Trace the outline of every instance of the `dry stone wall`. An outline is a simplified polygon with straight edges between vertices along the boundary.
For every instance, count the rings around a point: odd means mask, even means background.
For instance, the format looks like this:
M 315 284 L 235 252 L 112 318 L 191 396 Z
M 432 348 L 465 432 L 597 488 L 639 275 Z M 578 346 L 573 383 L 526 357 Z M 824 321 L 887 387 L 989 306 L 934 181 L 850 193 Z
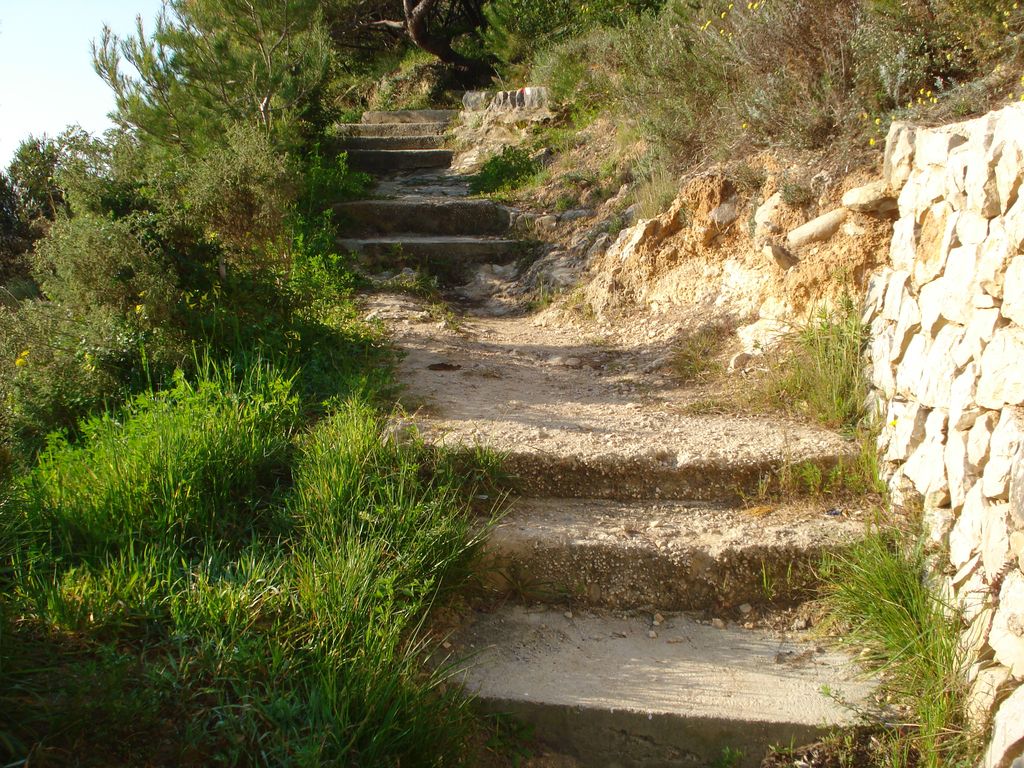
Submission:
M 983 766 L 1004 768 L 1024 754 L 1024 438 L 1024 195 L 1024 104 L 963 123 L 930 129 L 894 123 L 887 139 L 884 182 L 899 202 L 899 217 L 894 227 L 889 264 L 871 278 L 864 317 L 870 324 L 872 377 L 883 427 L 878 445 L 895 503 L 922 502 L 929 535 L 942 556 L 940 588 L 964 613 L 971 715 L 979 726 L 991 722 L 992 730 Z

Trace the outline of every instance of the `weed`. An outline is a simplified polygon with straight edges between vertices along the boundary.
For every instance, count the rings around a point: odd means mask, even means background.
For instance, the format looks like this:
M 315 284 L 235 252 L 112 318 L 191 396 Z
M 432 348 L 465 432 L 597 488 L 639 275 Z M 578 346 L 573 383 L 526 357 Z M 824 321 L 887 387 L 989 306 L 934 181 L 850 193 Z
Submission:
M 926 582 L 927 556 L 923 542 L 896 529 L 879 527 L 844 552 L 828 555 L 822 567 L 825 598 L 835 624 L 840 626 L 842 640 L 860 651 L 863 659 L 884 672 L 884 687 L 911 712 L 912 725 L 891 741 L 890 750 L 896 757 L 905 756 L 910 747 L 919 754 L 919 766 L 969 765 L 977 747 L 968 733 L 964 712 L 965 686 L 962 676 L 965 660 L 959 640 L 961 621 L 956 611 L 939 601 Z
M 808 185 L 795 181 L 787 180 L 782 183 L 780 190 L 781 197 L 784 203 L 796 207 L 806 207 L 812 205 L 816 200 L 816 196 L 812 188 Z
M 742 763 L 745 754 L 743 751 L 728 746 L 723 748 L 720 756 L 713 761 L 712 768 L 738 768 Z
M 675 342 L 669 361 L 669 365 L 678 378 L 685 384 L 721 372 L 724 368 L 717 358 L 732 329 L 720 323 L 706 325 L 683 336 Z
M 561 295 L 561 291 L 544 282 L 539 282 L 527 304 L 529 311 L 534 312 L 540 311 L 552 305 L 557 298 Z
M 768 402 L 804 411 L 826 425 L 840 428 L 853 435 L 861 427 L 866 415 L 866 405 L 869 389 L 864 360 L 867 333 L 853 298 L 846 293 L 833 310 L 821 309 L 801 328 L 795 330 L 785 347 L 786 362 L 774 366 L 776 372 L 763 382 L 757 395 Z
M 501 153 L 492 156 L 483 165 L 478 173 L 470 179 L 470 190 L 472 194 L 505 193 L 512 191 L 524 185 L 539 172 L 540 167 L 527 150 L 520 147 L 508 146 L 503 149 Z

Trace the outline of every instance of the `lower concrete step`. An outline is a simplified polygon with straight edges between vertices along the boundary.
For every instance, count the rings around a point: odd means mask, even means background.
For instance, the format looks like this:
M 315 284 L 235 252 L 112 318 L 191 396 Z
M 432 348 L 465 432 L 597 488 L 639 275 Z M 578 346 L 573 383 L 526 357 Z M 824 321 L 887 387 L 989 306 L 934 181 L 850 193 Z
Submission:
M 400 232 L 412 232 L 428 235 L 499 235 L 507 232 L 511 223 L 511 217 L 507 208 L 488 200 L 440 199 L 369 200 L 338 204 L 335 209 L 349 234 L 379 235 Z
M 430 150 L 352 150 L 347 153 L 349 166 L 355 170 L 376 173 L 385 173 L 408 170 L 431 168 L 448 168 L 451 164 L 453 154 L 452 150 L 438 149 Z
M 403 137 L 435 135 L 443 135 L 448 124 L 444 122 L 427 122 L 425 123 L 351 123 L 335 125 L 332 130 L 333 135 L 340 138 L 351 137 Z
M 458 114 L 457 110 L 425 109 L 421 110 L 365 111 L 360 122 L 373 124 L 378 123 L 447 123 L 454 119 Z
M 421 149 L 434 149 L 443 148 L 444 138 L 440 135 L 417 135 L 413 136 L 353 136 L 336 140 L 336 148 L 343 151 L 364 150 L 398 150 Z
M 836 701 L 865 707 L 874 686 L 862 677 L 847 657 L 792 638 L 787 640 L 761 631 L 711 627 L 680 616 L 670 616 L 656 627 L 646 618 L 625 619 L 505 606 L 493 614 L 479 614 L 454 637 L 456 656 L 466 659 L 461 679 L 483 709 L 513 714 L 533 725 L 538 738 L 556 750 L 576 757 L 585 768 L 676 768 L 680 766 L 759 765 L 768 746 L 808 743 L 829 727 L 853 724 L 854 712 Z M 722 761 L 725 755 L 743 754 L 738 762 Z
M 396 234 L 381 237 L 341 239 L 337 241 L 340 248 L 347 252 L 356 253 L 371 263 L 371 267 L 380 268 L 416 267 L 435 275 L 444 283 L 464 281 L 470 278 L 476 266 L 481 264 L 510 262 L 522 255 L 528 246 L 518 240 L 495 238 L 455 236 L 428 236 L 417 234 Z
M 791 605 L 809 596 L 817 582 L 815 573 L 825 552 L 841 549 L 863 533 L 865 522 L 809 502 L 735 508 L 667 502 L 620 502 L 586 499 L 520 499 L 488 536 L 486 580 L 499 591 L 521 600 L 558 600 L 617 609 L 648 607 L 662 611 L 707 610 L 726 613 L 742 605 Z

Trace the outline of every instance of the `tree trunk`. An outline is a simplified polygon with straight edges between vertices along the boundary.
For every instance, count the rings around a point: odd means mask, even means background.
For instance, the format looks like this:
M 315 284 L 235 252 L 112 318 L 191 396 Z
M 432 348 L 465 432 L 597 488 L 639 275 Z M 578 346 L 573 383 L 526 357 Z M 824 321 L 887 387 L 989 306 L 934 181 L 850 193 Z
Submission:
M 438 0 L 403 0 L 407 31 L 412 41 L 420 48 L 437 57 L 440 61 L 449 64 L 473 76 L 488 76 L 494 73 L 493 67 L 487 62 L 463 56 L 452 48 L 450 38 L 441 34 L 432 34 L 428 27 L 428 19 L 430 12 L 436 4 Z

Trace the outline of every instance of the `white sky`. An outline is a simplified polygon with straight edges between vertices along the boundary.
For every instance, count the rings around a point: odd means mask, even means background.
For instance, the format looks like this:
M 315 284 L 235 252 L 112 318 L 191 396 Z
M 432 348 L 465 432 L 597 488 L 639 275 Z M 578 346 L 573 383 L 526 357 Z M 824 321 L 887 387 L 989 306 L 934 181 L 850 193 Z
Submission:
M 112 125 L 106 115 L 114 108 L 112 94 L 91 67 L 90 42 L 98 38 L 105 23 L 122 36 L 133 31 L 136 17 L 141 13 L 148 33 L 161 5 L 160 0 L 0 0 L 0 168 L 6 168 L 18 144 L 30 135 L 57 135 L 67 126 L 77 123 L 90 132 L 101 132 Z

